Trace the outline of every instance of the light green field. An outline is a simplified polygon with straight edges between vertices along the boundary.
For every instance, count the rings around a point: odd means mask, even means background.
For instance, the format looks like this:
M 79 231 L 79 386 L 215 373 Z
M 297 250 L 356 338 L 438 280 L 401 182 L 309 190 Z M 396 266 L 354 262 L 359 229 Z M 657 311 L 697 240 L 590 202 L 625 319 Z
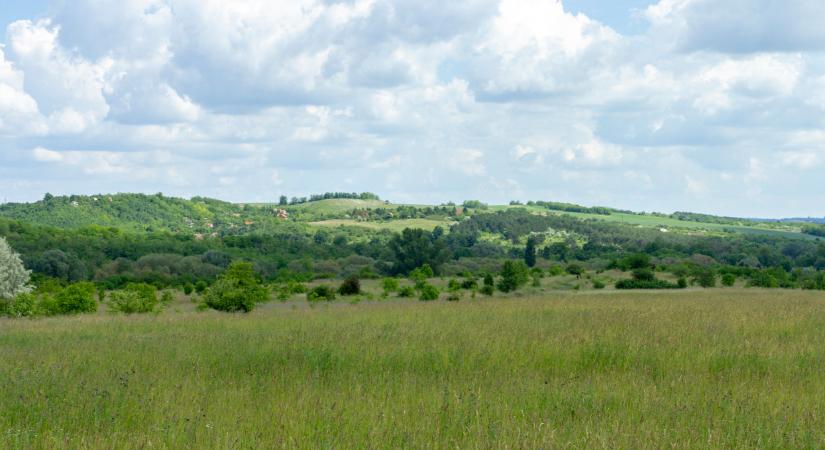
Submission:
M 351 305 L 344 302 L 310 308 L 304 303 L 270 304 L 248 315 L 167 311 L 157 316 L 129 317 L 104 315 L 36 320 L 0 320 L 0 448 L 595 448 L 822 448 L 825 444 L 825 298 L 819 293 L 796 291 L 716 290 L 667 293 L 578 293 L 427 303 L 399 300 Z
M 315 201 L 293 206 L 289 206 L 289 209 L 311 211 L 320 214 L 343 214 L 359 208 L 378 208 L 389 207 L 384 201 L 376 200 L 344 199 L 329 199 L 325 200 Z
M 405 219 L 380 222 L 374 221 L 360 221 L 348 219 L 332 219 L 330 220 L 312 222 L 311 225 L 326 227 L 351 226 L 371 229 L 376 230 L 388 230 L 398 232 L 402 231 L 406 228 L 418 228 L 430 231 L 439 226 L 443 227 L 447 232 L 451 224 L 447 221 L 428 219 Z

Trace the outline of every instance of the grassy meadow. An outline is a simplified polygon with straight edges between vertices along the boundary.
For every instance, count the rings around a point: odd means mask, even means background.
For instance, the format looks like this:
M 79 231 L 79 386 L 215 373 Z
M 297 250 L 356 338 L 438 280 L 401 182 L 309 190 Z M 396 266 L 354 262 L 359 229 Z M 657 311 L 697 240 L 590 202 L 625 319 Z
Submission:
M 106 314 L 33 320 L 0 320 L 0 448 L 550 448 L 781 447 L 810 448 L 825 447 L 825 297 L 812 291 L 719 290 L 678 292 L 570 292 L 430 303 L 398 299 L 351 304 L 343 301 L 311 307 L 305 302 L 270 303 L 246 316 L 172 308 L 157 315 L 121 316 Z

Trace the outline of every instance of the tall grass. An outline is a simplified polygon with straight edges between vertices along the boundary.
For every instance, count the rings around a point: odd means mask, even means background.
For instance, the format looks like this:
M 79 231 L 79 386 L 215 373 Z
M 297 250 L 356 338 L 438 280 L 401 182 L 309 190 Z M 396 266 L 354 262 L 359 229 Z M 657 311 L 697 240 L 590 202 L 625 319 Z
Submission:
M 780 447 L 813 448 L 825 446 L 825 301 L 821 294 L 795 291 L 721 290 L 703 292 L 556 294 L 551 296 L 434 303 L 399 301 L 321 306 L 271 305 L 247 315 L 185 312 L 139 317 L 97 315 L 85 317 L 0 321 L 0 448 L 445 448 L 514 448 L 583 447 L 638 448 L 691 447 Z

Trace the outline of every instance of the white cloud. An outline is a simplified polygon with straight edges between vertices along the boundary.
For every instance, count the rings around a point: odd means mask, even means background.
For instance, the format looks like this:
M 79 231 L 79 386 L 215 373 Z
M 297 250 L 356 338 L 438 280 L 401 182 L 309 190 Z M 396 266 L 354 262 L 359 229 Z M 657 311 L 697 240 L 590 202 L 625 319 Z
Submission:
M 32 153 L 34 157 L 37 161 L 44 162 L 59 162 L 63 160 L 61 153 L 54 151 L 42 147 L 38 147 L 33 149 Z

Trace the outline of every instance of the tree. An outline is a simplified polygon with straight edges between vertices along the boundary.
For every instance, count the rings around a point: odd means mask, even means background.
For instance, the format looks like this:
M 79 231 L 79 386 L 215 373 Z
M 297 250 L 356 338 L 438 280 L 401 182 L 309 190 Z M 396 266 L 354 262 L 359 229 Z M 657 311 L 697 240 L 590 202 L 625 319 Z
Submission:
M 28 284 L 30 277 L 30 271 L 26 270 L 18 254 L 13 251 L 4 238 L 0 237 L 0 299 L 10 300 L 18 295 L 30 292 L 32 288 Z
M 361 293 L 361 287 L 359 278 L 355 275 L 352 275 L 345 280 L 341 285 L 338 290 L 338 294 L 345 296 L 357 295 Z
M 536 264 L 536 241 L 534 237 L 529 237 L 525 249 L 524 260 L 527 266 L 533 268 Z
M 289 202 L 287 196 L 283 195 L 281 195 L 279 199 L 279 204 L 280 206 L 284 206 L 288 205 Z
M 505 293 L 514 291 L 525 285 L 529 280 L 529 269 L 523 261 L 515 261 L 509 260 L 504 263 L 501 274 L 501 279 L 498 285 L 498 289 Z
M 225 273 L 221 275 L 214 285 L 205 292 L 204 303 L 209 307 L 220 311 L 233 312 L 243 311 L 248 312 L 255 308 L 256 304 L 266 301 L 268 294 L 267 288 L 263 287 L 255 275 L 252 263 L 244 262 L 233 262 Z
M 66 314 L 89 313 L 97 311 L 98 304 L 94 297 L 97 290 L 94 284 L 89 282 L 80 282 L 68 286 L 55 295 L 56 312 L 62 314 Z
M 583 274 L 584 274 L 585 270 L 581 265 L 573 263 L 572 263 L 568 265 L 567 266 L 565 270 L 566 270 L 568 274 L 575 275 L 579 280 Z
M 438 274 L 440 266 L 450 257 L 443 239 L 443 230 L 437 229 L 430 233 L 420 229 L 411 229 L 407 228 L 400 234 L 395 234 L 388 244 L 394 256 L 395 262 L 393 268 L 394 273 L 405 274 L 414 269 L 427 264 Z

